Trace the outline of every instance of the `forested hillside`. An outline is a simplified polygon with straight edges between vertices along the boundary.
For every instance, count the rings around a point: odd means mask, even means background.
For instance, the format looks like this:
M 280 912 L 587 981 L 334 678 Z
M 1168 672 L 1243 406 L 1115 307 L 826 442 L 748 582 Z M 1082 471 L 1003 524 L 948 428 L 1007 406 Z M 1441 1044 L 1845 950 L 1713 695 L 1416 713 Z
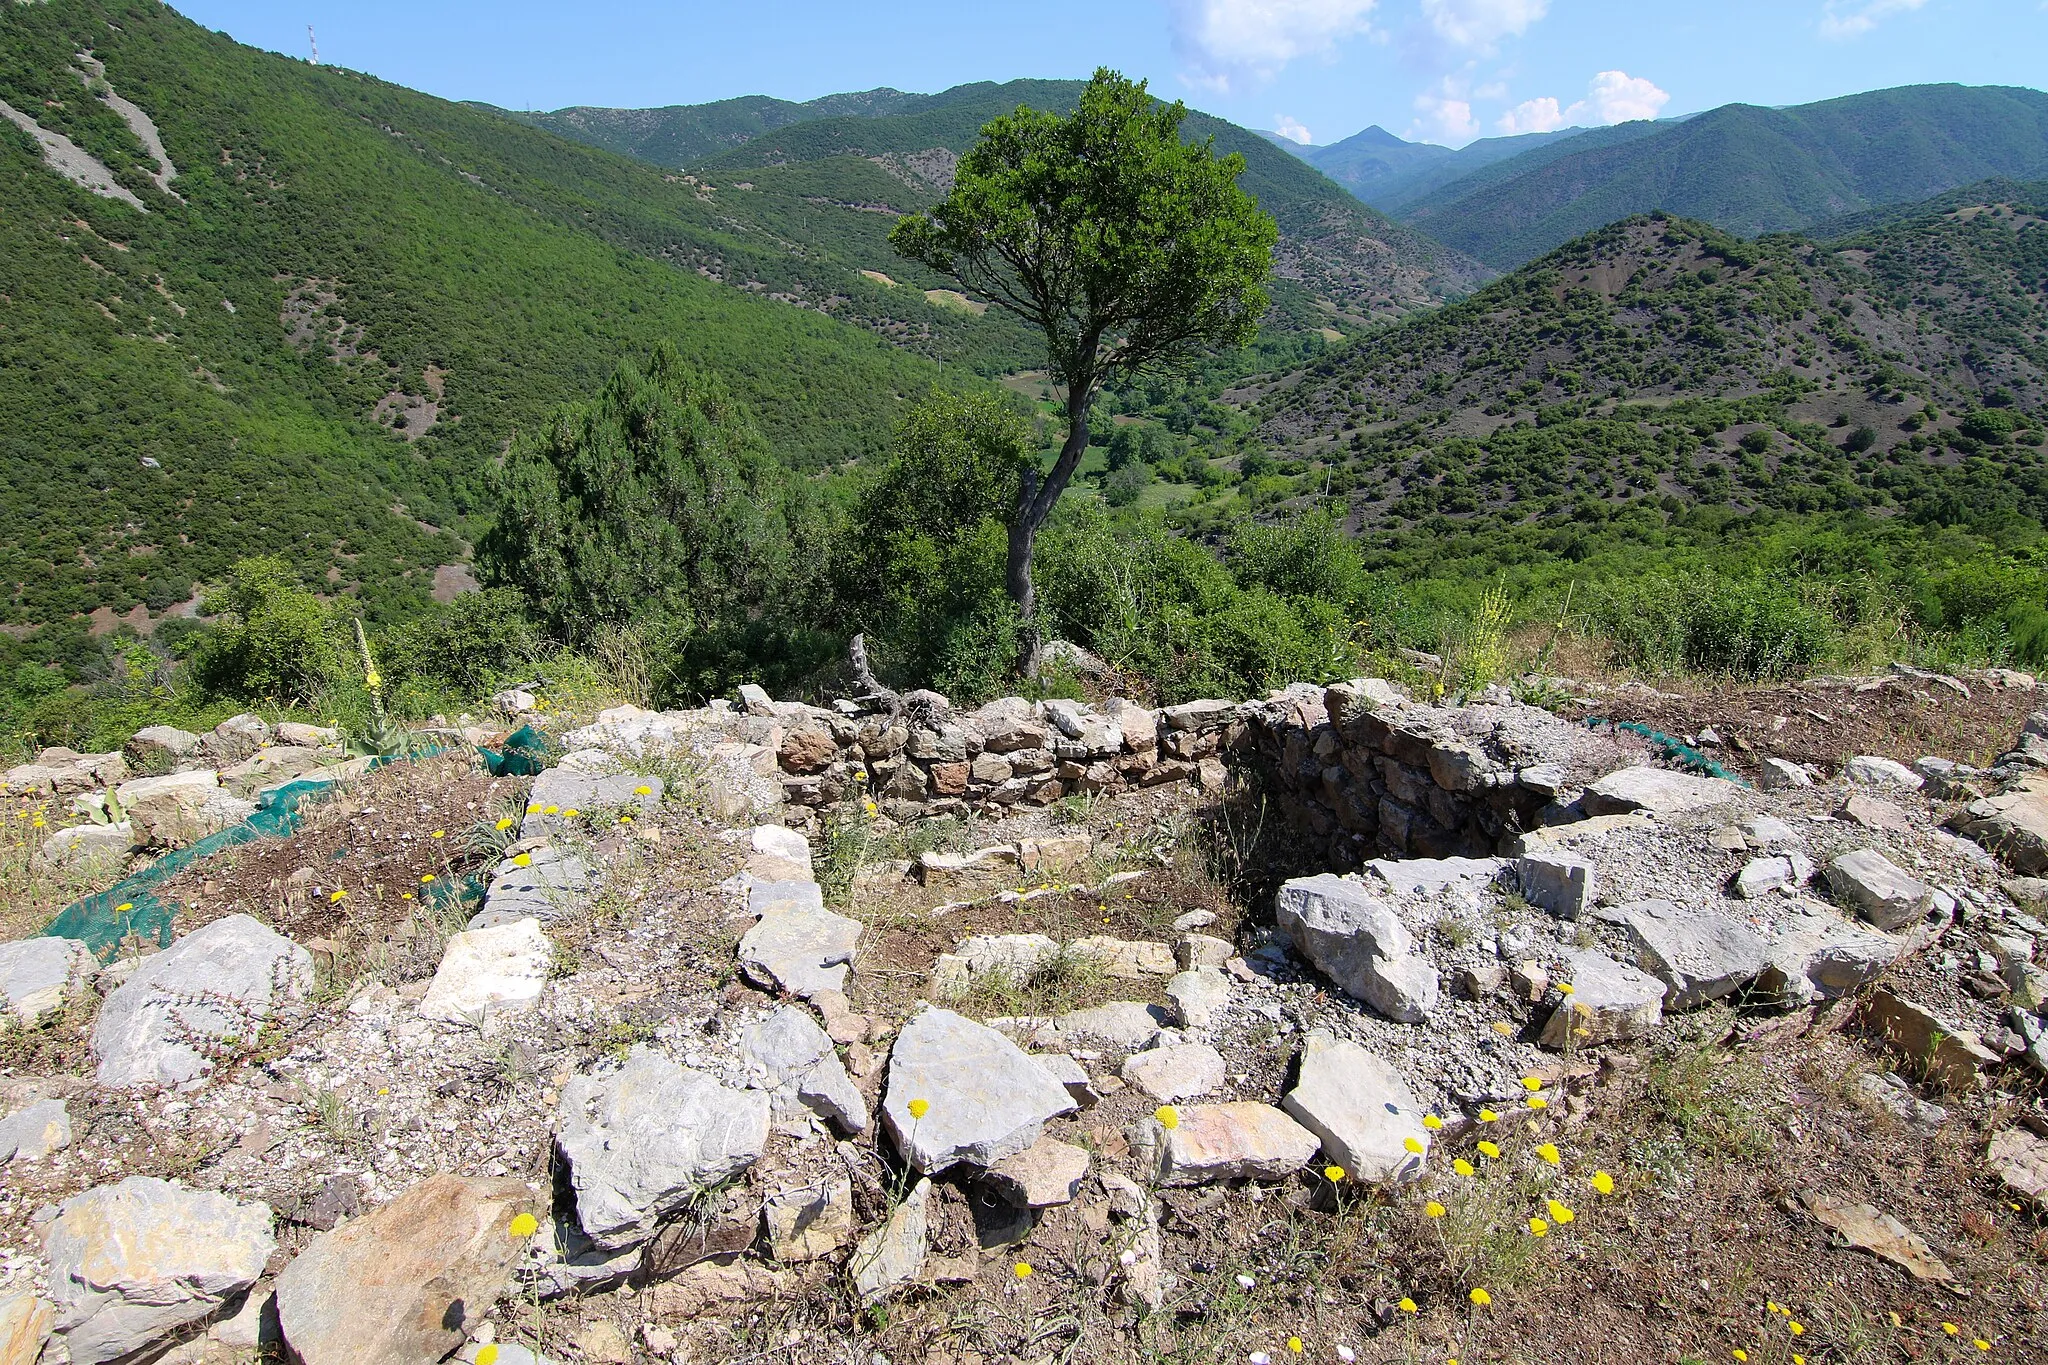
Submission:
M 779 206 L 779 219 L 814 214 L 822 205 L 884 214 L 925 207 L 949 186 L 953 159 L 970 147 L 987 120 L 1023 104 L 1058 112 L 1070 111 L 1084 83 L 1079 81 L 1014 81 L 961 86 L 895 109 L 885 102 L 859 112 L 827 112 L 828 100 L 799 107 L 810 115 L 752 135 L 727 152 L 696 159 L 678 153 L 714 105 L 662 110 L 576 111 L 521 117 L 603 146 L 632 151 L 724 186 L 740 181 Z M 1243 154 L 1248 166 L 1242 182 L 1282 226 L 1279 302 L 1282 326 L 1298 330 L 1384 319 L 1468 290 L 1490 275 L 1485 268 L 1360 204 L 1336 184 L 1253 132 L 1197 112 L 1184 125 L 1188 136 L 1214 138 L 1219 150 Z M 885 236 L 887 222 L 865 228 L 844 213 L 824 228 L 850 257 L 864 236 Z M 886 254 L 869 253 L 880 271 L 899 276 Z
M 5 620 L 44 623 L 91 611 L 167 610 L 243 554 L 279 550 L 310 577 L 390 606 L 423 598 L 437 565 L 457 563 L 487 468 L 517 426 L 596 388 L 624 357 L 666 339 L 727 377 L 784 459 L 813 465 L 856 458 L 886 441 L 905 398 L 933 382 L 930 359 L 1016 345 L 980 319 L 876 283 L 726 207 L 730 195 L 467 108 L 360 76 L 256 53 L 141 0 L 60 0 L 0 11 L 0 98 L 20 117 L 0 126 L 0 448 L 8 536 L 0 546 Z M 100 195 L 52 170 L 22 120 L 98 159 L 112 179 Z M 174 180 L 98 89 L 108 89 L 155 121 Z
M 1498 268 L 1512 268 L 1574 237 L 1634 213 L 1662 210 L 1707 221 L 1738 235 L 1801 229 L 1859 210 L 1918 201 L 1991 177 L 2034 178 L 2048 173 L 2048 94 L 2022 88 L 1931 85 L 1877 91 L 1781 110 L 1733 104 L 1672 124 L 1633 124 L 1585 133 L 1486 168 L 1400 207 L 1402 220 Z
M 682 170 L 760 135 L 795 122 L 845 115 L 887 115 L 921 107 L 930 97 L 881 88 L 871 91 L 836 94 L 801 103 L 764 96 L 745 96 L 704 104 L 645 109 L 619 109 L 578 106 L 548 112 L 500 110 L 488 105 L 477 106 L 624 155 Z

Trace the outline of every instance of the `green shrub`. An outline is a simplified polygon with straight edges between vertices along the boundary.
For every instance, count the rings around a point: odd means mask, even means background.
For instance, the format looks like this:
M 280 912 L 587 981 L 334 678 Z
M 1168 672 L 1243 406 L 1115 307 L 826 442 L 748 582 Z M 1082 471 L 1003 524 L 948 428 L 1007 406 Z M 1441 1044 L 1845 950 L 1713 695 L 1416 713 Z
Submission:
M 218 620 L 195 652 L 193 666 L 196 683 L 209 693 L 292 706 L 310 706 L 340 675 L 343 656 L 337 621 L 282 558 L 265 556 L 238 561 L 225 584 L 206 596 L 201 609 Z

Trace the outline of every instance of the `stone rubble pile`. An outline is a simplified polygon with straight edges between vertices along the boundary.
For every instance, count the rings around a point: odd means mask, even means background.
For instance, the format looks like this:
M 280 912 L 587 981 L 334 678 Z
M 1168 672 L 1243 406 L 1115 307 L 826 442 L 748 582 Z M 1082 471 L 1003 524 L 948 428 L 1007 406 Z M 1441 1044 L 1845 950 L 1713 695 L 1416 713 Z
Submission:
M 588 1360 L 682 1352 L 675 1332 L 761 1297 L 841 1284 L 862 1303 L 967 1277 L 1061 1207 L 1080 1204 L 1117 1251 L 1102 1280 L 1129 1301 L 1160 1306 L 1170 1290 L 1156 1190 L 1324 1170 L 1376 1185 L 1417 1179 L 1445 1125 L 1523 1111 L 1524 1077 L 1558 1078 L 1560 1054 L 1639 1043 L 1675 1015 L 1726 1004 L 1786 1011 L 1854 996 L 1863 1028 L 1951 1085 L 1985 1085 L 2004 1066 L 2048 1068 L 2048 883 L 2006 873 L 2048 871 L 2048 713 L 1990 770 L 1857 758 L 1836 776 L 1760 789 L 1657 769 L 1627 746 L 1518 705 L 1425 708 L 1370 680 L 1169 709 L 1003 701 L 963 716 L 914 693 L 900 715 L 792 706 L 754 695 L 695 713 L 605 712 L 534 785 L 516 842 L 429 980 L 367 984 L 322 1005 L 309 951 L 246 914 L 217 920 L 118 968 L 53 938 L 0 945 L 0 999 L 12 1021 L 41 1018 L 81 992 L 100 991 L 91 1079 L 46 1077 L 0 1091 L 0 1162 L 55 1170 L 77 1143 L 70 1100 L 86 1090 L 173 1133 L 213 1120 L 238 1127 L 219 1164 L 176 1181 L 109 1170 L 36 1217 L 41 1246 L 0 1266 L 0 1358 L 108 1362 L 280 1341 L 297 1361 L 409 1365 L 472 1357 L 509 1322 L 499 1305 L 636 1287 L 648 1314 L 636 1348 L 608 1323 L 575 1339 Z M 1212 938 L 1209 912 L 1187 913 L 1156 941 L 965 931 L 893 1005 L 881 996 L 864 921 L 826 906 L 805 835 L 757 813 L 807 822 L 820 806 L 864 796 L 908 819 L 1179 780 L 1220 789 L 1229 764 L 1260 780 L 1332 868 L 1285 881 L 1268 929 Z M 735 927 L 713 960 L 663 926 L 633 923 L 578 961 L 555 940 L 606 882 L 610 857 L 575 834 L 575 812 L 619 812 L 658 827 L 668 784 L 686 771 L 744 865 L 713 897 Z M 231 791 L 239 781 L 200 760 L 252 761 L 269 739 L 326 740 L 234 724 L 208 737 L 145 731 L 121 755 L 52 754 L 8 777 L 56 797 L 169 781 L 173 792 Z M 891 870 L 929 888 L 1058 873 L 1097 857 L 1085 836 L 1037 835 Z M 1042 1018 L 974 1017 L 965 1002 L 1072 962 L 1125 998 Z M 317 1102 L 348 1087 L 406 1096 L 348 1146 L 304 1147 L 278 1130 L 348 1121 Z M 2011 1188 L 2048 1200 L 2048 1156 L 2024 1133 L 1995 1147 Z M 1948 1121 L 1902 1077 L 1868 1076 L 1868 1102 L 1924 1129 Z M 493 1068 L 540 1078 L 465 1128 L 455 1118 Z M 294 1203 L 250 1194 L 299 1150 L 330 1153 L 294 1176 L 315 1191 Z M 1911 959 L 1941 988 L 1922 999 L 1879 977 Z M 661 996 L 662 980 L 693 970 L 723 984 L 697 998 Z M 251 1066 L 247 1043 L 287 1020 L 294 1029 L 278 1055 Z M 943 1252 L 968 1208 L 978 1237 L 962 1258 Z M 131 780 L 129 757 L 170 770 Z

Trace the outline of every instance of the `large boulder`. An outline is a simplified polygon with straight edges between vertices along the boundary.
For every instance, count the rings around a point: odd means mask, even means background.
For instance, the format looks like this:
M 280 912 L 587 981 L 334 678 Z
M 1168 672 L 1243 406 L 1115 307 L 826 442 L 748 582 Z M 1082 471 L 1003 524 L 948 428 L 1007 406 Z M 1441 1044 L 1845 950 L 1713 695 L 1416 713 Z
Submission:
M 531 1009 L 545 988 L 552 969 L 553 947 L 535 919 L 530 917 L 457 933 L 448 940 L 435 975 L 419 1006 L 421 1016 L 446 1022 L 482 1025 L 487 1019 Z
M 1437 1004 L 1440 988 L 1434 964 L 1412 952 L 1414 940 L 1394 910 L 1357 883 L 1331 874 L 1288 880 L 1277 895 L 1278 927 L 1299 952 L 1345 990 L 1397 1022 L 1420 1023 Z
M 482 1324 L 504 1291 L 527 1243 L 511 1235 L 512 1220 L 521 1213 L 538 1213 L 542 1202 L 525 1183 L 511 1179 L 470 1179 L 442 1172 L 415 1185 L 385 1206 L 313 1239 L 277 1278 L 276 1299 L 280 1327 L 295 1360 L 304 1365 L 422 1365 L 442 1359 Z
M 1973 802 L 1949 821 L 1952 827 L 2000 858 L 2017 871 L 2030 877 L 2048 873 L 2048 773 L 2031 773 L 2008 791 Z
M 131 1176 L 114 1185 L 95 1188 L 64 1202 L 44 1234 L 52 1298 L 57 1310 L 55 1332 L 68 1350 L 71 1365 L 97 1365 L 134 1356 L 182 1328 L 214 1314 L 227 1300 L 256 1283 L 275 1247 L 270 1207 L 150 1177 Z
M 806 998 L 824 991 L 844 991 L 849 968 L 863 927 L 860 921 L 824 909 L 821 891 L 813 881 L 760 883 L 748 889 L 750 908 L 762 918 L 739 941 L 738 955 L 741 971 L 758 984 Z
M 259 1029 L 282 999 L 303 997 L 313 986 L 313 962 L 309 952 L 248 915 L 236 914 L 212 922 L 176 941 L 169 949 L 148 958 L 104 1001 L 91 1036 L 99 1083 L 108 1086 L 189 1086 L 209 1074 L 222 1051 L 252 1047 Z
M 84 944 L 76 940 L 51 936 L 38 937 L 0 944 L 0 1020 L 12 1018 L 26 1025 L 35 1022 L 41 1015 L 61 1007 L 66 995 L 94 977 L 98 964 Z
M 662 1216 L 753 1165 L 766 1146 L 771 1102 L 763 1092 L 733 1090 L 640 1044 L 615 1073 L 575 1077 L 563 1091 L 557 1144 L 569 1167 L 579 1221 L 593 1244 L 614 1250 L 647 1239 Z
M 986 1168 L 1038 1141 L 1046 1121 L 1077 1107 L 1064 1085 L 1001 1033 L 945 1009 L 928 1008 L 911 1019 L 902 1029 L 891 1051 L 888 1085 L 882 1107 L 885 1126 L 899 1152 L 918 1171 L 931 1174 L 963 1161 Z M 921 1116 L 910 1112 L 914 1101 L 923 1101 Z
M 55 830 L 43 843 L 39 854 L 45 864 L 58 868 L 75 868 L 89 873 L 110 872 L 120 867 L 134 847 L 135 833 L 131 822 L 125 820 L 107 824 L 79 824 Z
M 1769 962 L 1765 941 L 1746 925 L 1728 915 L 1708 910 L 1683 908 L 1666 900 L 1643 900 L 1604 913 L 1604 917 L 1622 926 L 1637 950 L 1641 963 L 1669 987 L 1662 1008 L 1678 1011 L 1694 1009 L 1739 990 L 1762 973 Z
M 1353 1042 L 1340 1040 L 1320 1028 L 1308 1034 L 1301 1056 L 1297 1084 L 1283 1099 L 1281 1108 L 1321 1141 L 1323 1153 L 1355 1180 L 1373 1183 L 1416 1178 L 1422 1171 L 1429 1138 L 1423 1114 L 1405 1080 L 1391 1063 Z
M 136 732 L 125 745 L 125 751 L 138 768 L 146 772 L 162 772 L 198 753 L 202 737 L 194 733 L 166 725 L 147 727 Z

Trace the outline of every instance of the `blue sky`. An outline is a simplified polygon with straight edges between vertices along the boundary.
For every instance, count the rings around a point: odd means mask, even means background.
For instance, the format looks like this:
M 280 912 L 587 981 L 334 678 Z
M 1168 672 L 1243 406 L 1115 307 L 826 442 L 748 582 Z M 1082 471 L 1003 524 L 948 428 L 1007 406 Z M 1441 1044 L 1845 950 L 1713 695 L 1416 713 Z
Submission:
M 442 96 L 530 109 L 585 104 L 633 107 L 702 102 L 757 92 L 792 99 L 884 86 L 927 92 L 968 81 L 1081 76 L 1099 64 L 1151 79 L 1154 90 L 1241 123 L 1332 143 L 1374 122 L 1405 136 L 1459 145 L 1476 137 L 1697 111 L 1736 101 L 1780 106 L 1895 85 L 1929 82 L 2048 84 L 2048 0 L 1355 0 L 1036 0 L 1031 5 L 897 0 L 884 5 L 765 0 L 751 4 L 609 0 L 409 0 L 173 0 L 187 16 L 251 44 L 304 57 L 311 23 L 323 59 Z

